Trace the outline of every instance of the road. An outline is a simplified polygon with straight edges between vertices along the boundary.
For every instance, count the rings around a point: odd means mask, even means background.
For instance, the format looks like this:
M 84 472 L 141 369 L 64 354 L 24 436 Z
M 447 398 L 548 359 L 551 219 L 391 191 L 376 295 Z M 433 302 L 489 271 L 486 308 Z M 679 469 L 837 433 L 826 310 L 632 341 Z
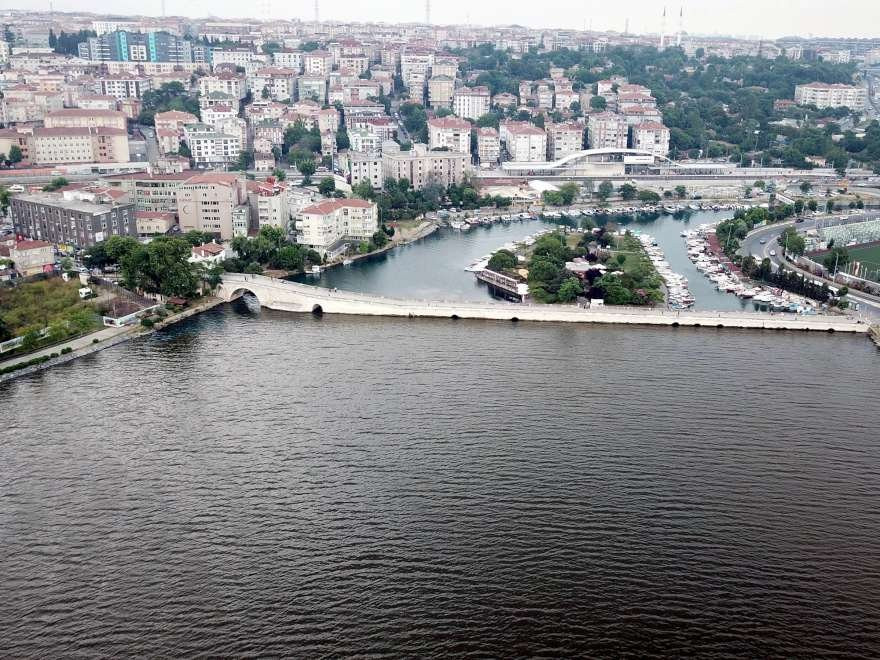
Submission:
M 155 129 L 151 127 L 143 125 L 138 125 L 138 128 L 144 136 L 146 145 L 146 153 L 148 161 L 152 164 L 157 164 L 159 159 L 159 149 Z
M 824 215 L 806 219 L 801 224 L 791 221 L 760 227 L 748 235 L 742 242 L 740 250 L 743 255 L 752 255 L 759 263 L 765 258 L 769 259 L 774 270 L 778 269 L 782 264 L 791 269 L 793 265 L 782 258 L 782 249 L 777 240 L 787 227 L 794 226 L 801 232 L 820 227 L 832 226 L 836 224 L 843 224 L 842 218 Z M 859 303 L 864 315 L 874 322 L 880 321 L 880 297 L 851 290 L 847 297 L 853 301 Z M 864 215 L 866 220 L 872 220 L 880 217 L 879 213 L 869 213 Z M 810 274 L 814 279 L 824 280 L 831 285 L 839 287 L 840 285 L 821 277 Z M 770 251 L 775 251 L 776 255 L 771 255 Z

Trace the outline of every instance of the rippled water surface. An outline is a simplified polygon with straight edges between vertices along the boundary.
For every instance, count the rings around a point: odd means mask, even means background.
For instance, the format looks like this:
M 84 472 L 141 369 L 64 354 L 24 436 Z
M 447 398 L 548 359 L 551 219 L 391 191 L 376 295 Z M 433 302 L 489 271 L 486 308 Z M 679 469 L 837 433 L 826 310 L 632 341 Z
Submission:
M 0 439 L 0 657 L 232 655 L 451 657 L 675 655 L 778 657 L 829 655 L 876 657 L 880 652 L 880 415 L 876 395 L 880 356 L 864 338 L 809 334 L 298 316 L 264 311 L 254 316 L 238 305 L 217 310 L 173 329 L 1 386 L 0 403 L 6 428 Z

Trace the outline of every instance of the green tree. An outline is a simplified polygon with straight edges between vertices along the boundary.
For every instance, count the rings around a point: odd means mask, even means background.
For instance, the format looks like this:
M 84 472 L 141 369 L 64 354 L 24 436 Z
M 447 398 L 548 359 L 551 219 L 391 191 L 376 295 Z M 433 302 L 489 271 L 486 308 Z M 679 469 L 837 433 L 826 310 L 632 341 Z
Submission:
M 518 263 L 517 257 L 511 251 L 501 249 L 494 253 L 490 259 L 487 266 L 489 270 L 497 272 L 502 272 L 516 267 Z
M 318 189 L 321 194 L 325 196 L 331 196 L 336 189 L 335 178 L 327 176 L 321 179 L 318 185 Z
M 810 211 L 815 212 L 818 208 L 818 204 L 816 200 L 812 199 L 807 201 L 807 207 Z
M 823 264 L 830 274 L 834 275 L 846 266 L 850 261 L 850 256 L 848 250 L 844 247 L 833 247 L 825 256 L 823 259 Z
M 661 201 L 660 195 L 655 192 L 643 189 L 638 191 L 638 199 L 642 202 L 648 204 L 655 204 Z
M 625 183 L 620 186 L 618 191 L 621 196 L 623 200 L 628 201 L 636 198 L 638 191 L 636 187 L 629 183 Z
M 563 303 L 570 302 L 574 300 L 583 293 L 583 287 L 580 281 L 577 277 L 570 277 L 562 283 L 557 294 L 558 301 Z
M 675 195 L 680 199 L 684 199 L 687 195 L 687 188 L 683 185 L 678 185 L 675 189 Z
M 614 190 L 613 184 L 609 181 L 605 180 L 600 183 L 598 189 L 598 195 L 601 201 L 606 201 L 610 197 Z
M 605 97 L 596 95 L 590 99 L 590 107 L 595 110 L 602 111 L 607 110 L 607 101 Z
M 69 181 L 63 177 L 55 177 L 47 184 L 42 188 L 43 191 L 48 192 L 56 191 L 69 185 Z
M 303 177 L 303 185 L 309 185 L 311 182 L 311 176 L 316 172 L 316 166 L 314 160 L 306 160 L 297 164 L 297 167 L 300 173 Z
M 800 190 L 805 194 L 811 191 L 812 187 L 811 183 L 807 181 L 803 181 L 800 185 Z
M 21 162 L 23 158 L 23 154 L 21 148 L 17 145 L 14 144 L 10 147 L 7 159 L 10 163 L 15 164 Z
M 829 199 L 826 203 L 826 213 L 832 213 L 836 210 L 836 206 L 834 201 Z

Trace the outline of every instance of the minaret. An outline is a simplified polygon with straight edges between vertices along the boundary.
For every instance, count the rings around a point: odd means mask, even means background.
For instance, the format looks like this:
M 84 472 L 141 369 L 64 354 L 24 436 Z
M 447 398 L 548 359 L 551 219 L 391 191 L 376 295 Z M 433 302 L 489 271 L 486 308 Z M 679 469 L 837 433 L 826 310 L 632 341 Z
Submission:
M 426 0 L 425 5 L 425 21 L 427 25 L 431 25 L 431 5 L 430 0 Z
M 661 33 L 660 46 L 660 50 L 665 50 L 666 22 L 666 7 L 664 6 L 662 17 Z
M 625 21 L 625 27 L 624 34 L 627 35 L 629 34 L 629 18 L 627 17 Z
M 683 7 L 680 7 L 680 11 L 679 22 L 677 37 L 676 42 L 676 46 L 680 47 L 681 45 L 683 30 Z

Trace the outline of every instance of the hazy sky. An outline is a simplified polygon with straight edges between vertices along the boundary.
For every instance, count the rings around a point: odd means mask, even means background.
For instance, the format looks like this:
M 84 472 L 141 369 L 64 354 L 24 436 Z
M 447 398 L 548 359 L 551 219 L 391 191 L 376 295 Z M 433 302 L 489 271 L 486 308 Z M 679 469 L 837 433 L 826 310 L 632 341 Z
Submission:
M 880 0 L 680 0 L 666 5 L 668 31 L 673 32 L 677 28 L 679 8 L 683 6 L 685 30 L 707 34 L 729 34 L 774 37 L 794 34 L 798 35 L 880 37 Z M 660 32 L 663 0 L 633 0 L 618 2 L 603 0 L 556 0 L 552 2 L 537 0 L 432 0 L 432 22 L 436 24 L 469 22 L 477 24 L 517 23 L 534 27 L 584 28 L 623 30 L 628 17 L 631 32 Z M 194 16 L 213 15 L 227 17 L 249 16 L 260 19 L 268 3 L 273 15 L 284 18 L 312 19 L 314 0 L 166 0 L 167 13 Z M 356 2 L 341 0 L 319 0 L 322 19 L 399 22 L 422 21 L 425 15 L 425 0 L 363 0 Z M 161 0 L 54 0 L 55 10 L 88 10 L 98 12 L 126 12 L 160 15 Z M 47 9 L 49 0 L 13 0 L 5 5 L 28 9 Z

